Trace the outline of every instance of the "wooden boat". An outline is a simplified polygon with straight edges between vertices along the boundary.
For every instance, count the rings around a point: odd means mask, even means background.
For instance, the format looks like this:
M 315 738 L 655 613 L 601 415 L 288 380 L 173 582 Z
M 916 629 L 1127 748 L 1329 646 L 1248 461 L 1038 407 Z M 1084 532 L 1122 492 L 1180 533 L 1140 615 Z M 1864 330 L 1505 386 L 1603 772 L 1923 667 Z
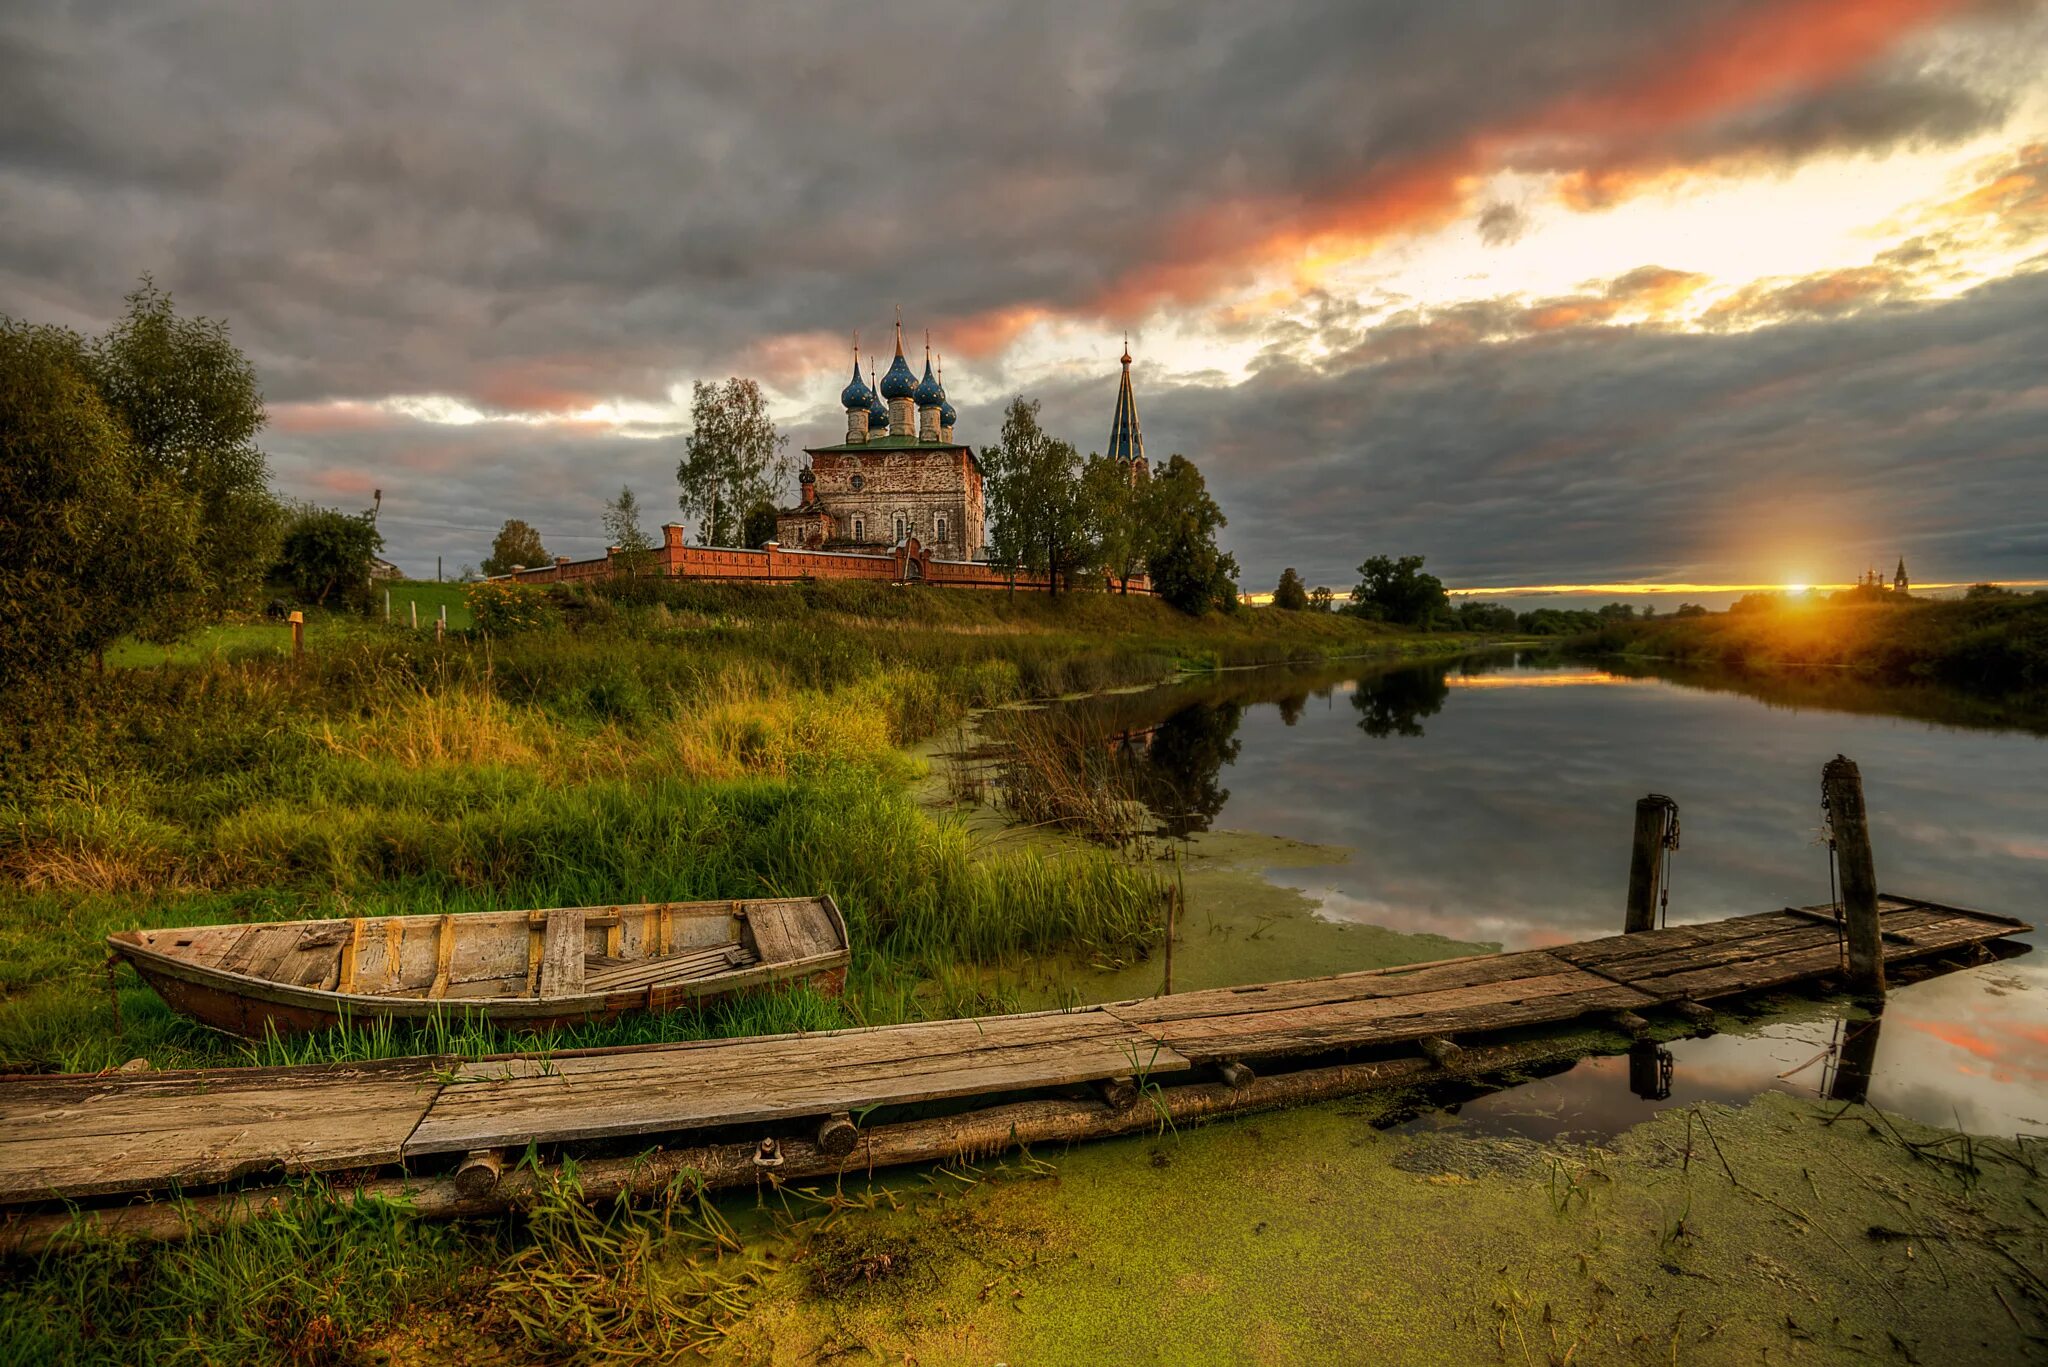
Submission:
M 107 937 L 112 952 L 129 961 L 172 1008 L 227 1032 L 254 1037 L 307 1032 L 350 1020 L 420 1021 L 438 1013 L 481 1012 L 499 1026 L 545 1027 L 642 1010 L 663 1011 L 698 1005 L 752 990 L 804 983 L 836 995 L 843 987 L 849 953 L 845 920 L 830 897 L 818 897 L 299 921 L 126 931 Z

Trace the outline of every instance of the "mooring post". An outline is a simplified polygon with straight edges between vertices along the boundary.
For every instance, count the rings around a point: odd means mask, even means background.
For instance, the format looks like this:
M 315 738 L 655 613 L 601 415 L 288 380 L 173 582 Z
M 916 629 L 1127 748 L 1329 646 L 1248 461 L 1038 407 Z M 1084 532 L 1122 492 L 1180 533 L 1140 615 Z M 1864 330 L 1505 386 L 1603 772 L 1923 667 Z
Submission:
M 1668 802 L 1653 795 L 1638 800 L 1636 804 L 1624 931 L 1629 933 L 1653 930 L 1656 924 L 1656 906 Z
M 1165 919 L 1164 970 L 1163 995 L 1173 995 L 1173 955 L 1176 915 L 1182 885 L 1177 881 L 1176 887 L 1168 892 Z
M 1857 764 L 1840 754 L 1823 767 L 1823 789 L 1826 796 L 1834 857 L 1837 861 L 1850 979 L 1855 989 L 1882 996 L 1885 986 L 1878 894 L 1864 796 Z

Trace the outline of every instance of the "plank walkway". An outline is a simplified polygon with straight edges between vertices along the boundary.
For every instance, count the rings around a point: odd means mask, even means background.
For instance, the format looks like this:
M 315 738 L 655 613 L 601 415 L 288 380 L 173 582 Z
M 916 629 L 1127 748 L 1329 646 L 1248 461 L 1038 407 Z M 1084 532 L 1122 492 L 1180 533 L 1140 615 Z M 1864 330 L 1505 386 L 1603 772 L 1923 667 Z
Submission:
M 1792 909 L 1544 949 L 1020 1015 L 480 1061 L 420 1057 L 350 1065 L 0 1079 L 0 1204 L 199 1188 L 261 1173 L 384 1168 L 435 1155 L 783 1123 L 891 1105 L 994 1096 L 1135 1076 L 1167 1080 L 1219 1060 L 1273 1061 L 1568 1022 L 1591 1013 L 1635 1011 L 1774 988 L 1840 972 L 1837 933 L 1824 908 Z M 1881 902 L 1887 962 L 1923 957 L 2032 929 L 2010 919 L 1889 896 Z

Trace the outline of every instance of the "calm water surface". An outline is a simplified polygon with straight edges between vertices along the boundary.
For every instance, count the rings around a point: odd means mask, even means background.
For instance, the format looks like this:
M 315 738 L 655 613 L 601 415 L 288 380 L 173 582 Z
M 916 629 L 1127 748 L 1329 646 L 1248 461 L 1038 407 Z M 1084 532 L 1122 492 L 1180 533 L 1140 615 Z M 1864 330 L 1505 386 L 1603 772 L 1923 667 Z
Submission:
M 1082 705 L 1092 726 L 1126 744 L 1148 804 L 1176 834 L 1242 830 L 1352 850 L 1347 862 L 1265 870 L 1271 881 L 1302 890 L 1325 918 L 1524 949 L 1619 931 L 1634 799 L 1658 791 L 1680 803 L 1683 841 L 1673 869 L 1670 918 L 1675 924 L 1829 900 L 1828 865 L 1818 838 L 1820 766 L 1838 752 L 1857 760 L 1863 773 L 1880 884 L 1887 891 L 2048 922 L 2048 740 L 2007 715 L 1921 693 L 1891 697 L 1837 681 L 1702 685 L 1508 656 L 1392 670 L 1258 671 Z M 1895 990 L 1876 1026 L 1845 1006 L 1816 1006 L 1740 1033 L 1675 1043 L 1667 1056 L 1591 1060 L 1562 1075 L 1480 1099 L 1462 1108 L 1466 1124 L 1541 1137 L 1607 1133 L 1641 1119 L 1645 1105 L 1743 1099 L 1766 1087 L 1850 1095 L 1866 1075 L 1869 1101 L 1928 1121 L 1992 1133 L 2048 1132 L 2048 967 L 2032 952 Z M 1918 719 L 1950 714 L 1967 726 Z

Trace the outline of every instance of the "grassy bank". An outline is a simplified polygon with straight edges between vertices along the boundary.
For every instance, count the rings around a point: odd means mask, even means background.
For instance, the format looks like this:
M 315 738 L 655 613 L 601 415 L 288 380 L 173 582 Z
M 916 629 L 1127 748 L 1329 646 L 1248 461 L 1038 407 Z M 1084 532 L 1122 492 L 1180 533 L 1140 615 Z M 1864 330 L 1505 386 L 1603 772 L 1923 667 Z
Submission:
M 1580 644 L 1604 652 L 1757 672 L 1823 668 L 1842 669 L 1886 683 L 1937 683 L 1979 694 L 2011 694 L 2048 689 L 2048 593 L 1977 600 L 1919 600 L 1846 604 L 1806 604 L 1793 600 L 1763 611 L 1613 623 Z
M 573 1047 L 969 1015 L 1016 1005 L 990 967 L 1022 953 L 1127 962 L 1148 954 L 1164 914 L 1164 881 L 1152 866 L 1075 843 L 989 846 L 963 822 L 918 804 L 904 747 L 989 704 L 1153 682 L 1179 672 L 1276 661 L 1455 650 L 1457 637 L 1414 638 L 1337 617 L 1255 612 L 1192 622 L 1149 600 L 956 594 L 838 585 L 771 589 L 674 586 L 556 602 L 550 629 L 489 639 L 313 613 L 304 658 L 288 657 L 283 627 L 247 622 L 170 651 L 138 647 L 76 683 L 51 711 L 15 719 L 0 750 L 0 1070 L 99 1069 L 140 1057 L 159 1067 Z M 766 1277 L 762 1239 L 736 1240 L 713 1208 L 591 1212 L 571 1193 L 528 1215 L 456 1228 L 418 1223 L 382 1205 L 332 1201 L 315 1185 L 304 1200 L 242 1230 L 164 1250 L 95 1243 L 11 1271 L 0 1297 L 0 1362 L 312 1363 L 405 1360 L 596 1361 L 615 1343 L 665 1357 L 716 1337 Z M 457 1017 L 434 1030 L 342 1030 L 298 1042 L 237 1042 L 176 1017 L 126 968 L 107 976 L 103 935 L 141 925 L 823 892 L 848 915 L 855 964 L 843 999 L 803 992 L 752 999 L 704 1015 L 681 1013 L 515 1037 Z M 428 1307 L 451 1315 L 425 1332 L 399 1327 Z
M 482 1028 L 422 1041 L 404 1033 L 326 1038 L 292 1056 L 588 1044 L 882 1021 L 994 1009 L 972 969 L 1020 951 L 1143 954 L 1159 919 L 1157 876 L 1105 852 L 979 854 L 965 829 L 915 805 L 901 748 L 985 704 L 1157 680 L 1179 669 L 1446 647 L 1452 638 L 1415 639 L 1337 617 L 1259 612 L 1191 621 L 1150 600 L 908 591 L 883 586 L 642 586 L 626 598 L 566 596 L 553 629 L 494 639 L 458 634 L 443 643 L 399 625 L 315 615 L 304 659 L 279 656 L 270 642 L 82 678 L 60 711 L 18 724 L 0 774 L 0 1068 L 89 1070 L 141 1056 L 158 1065 L 277 1059 L 279 1050 L 242 1046 L 172 1017 L 127 969 L 106 977 L 102 936 L 129 926 L 825 892 L 848 913 L 857 967 L 843 1003 L 796 994 L 714 1015 L 632 1020 L 543 1039 L 507 1039 Z

